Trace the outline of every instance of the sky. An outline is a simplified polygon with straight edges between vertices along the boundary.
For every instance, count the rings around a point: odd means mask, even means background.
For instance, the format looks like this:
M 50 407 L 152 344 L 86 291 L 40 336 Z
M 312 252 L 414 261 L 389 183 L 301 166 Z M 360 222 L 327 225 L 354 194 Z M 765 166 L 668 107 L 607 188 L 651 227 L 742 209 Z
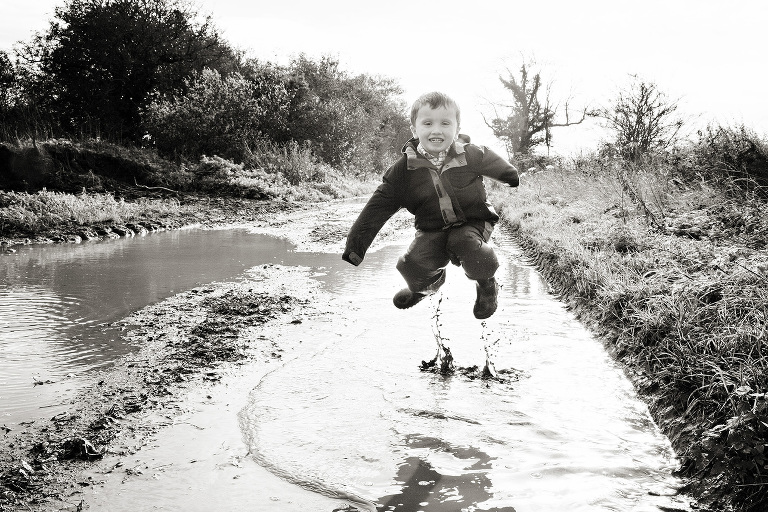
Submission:
M 524 59 L 534 59 L 546 83 L 552 82 L 551 97 L 562 104 L 569 97 L 575 116 L 581 108 L 607 107 L 629 83 L 632 75 L 654 84 L 678 105 L 678 112 L 691 131 L 711 123 L 729 126 L 745 125 L 761 135 L 768 135 L 768 104 L 763 93 L 768 73 L 766 62 L 768 7 L 762 0 L 713 1 L 709 0 L 542 0 L 526 2 L 515 0 L 367 1 L 357 0 L 191 0 L 199 12 L 210 16 L 227 41 L 253 57 L 284 64 L 300 52 L 312 57 L 329 55 L 338 59 L 344 71 L 394 78 L 404 90 L 403 98 L 409 106 L 421 93 L 439 89 L 453 97 L 462 109 L 462 130 L 476 142 L 504 152 L 484 121 L 494 117 L 494 105 L 509 102 L 510 96 L 498 78 L 517 71 Z M 64 0 L 0 0 L 0 50 L 10 51 L 17 41 L 28 41 L 36 31 L 45 30 L 55 8 L 64 4 Z M 594 121 L 554 132 L 552 152 L 569 156 L 594 149 L 597 143 L 610 135 Z

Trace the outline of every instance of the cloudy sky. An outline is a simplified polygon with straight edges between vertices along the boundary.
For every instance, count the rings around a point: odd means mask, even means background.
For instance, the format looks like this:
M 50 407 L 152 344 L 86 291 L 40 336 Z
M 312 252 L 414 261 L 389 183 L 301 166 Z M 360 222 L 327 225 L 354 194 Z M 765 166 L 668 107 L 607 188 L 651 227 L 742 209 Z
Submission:
M 476 142 L 499 148 L 481 115 L 494 115 L 489 102 L 503 102 L 507 97 L 497 77 L 520 67 L 521 56 L 534 57 L 548 79 L 553 81 L 553 98 L 571 97 L 574 107 L 606 105 L 634 74 L 659 86 L 670 98 L 679 100 L 679 112 L 693 125 L 711 122 L 731 125 L 743 123 L 761 134 L 768 134 L 768 103 L 764 94 L 768 72 L 765 57 L 768 5 L 758 0 L 731 2 L 704 0 L 646 0 L 642 1 L 598 0 L 505 1 L 487 0 L 425 2 L 421 0 L 367 2 L 363 0 L 192 0 L 201 13 L 210 14 L 228 41 L 253 56 L 283 64 L 300 51 L 312 57 L 328 54 L 338 58 L 346 71 L 396 78 L 405 90 L 404 100 L 411 101 L 422 92 L 439 89 L 455 97 L 462 107 L 463 129 Z M 35 31 L 44 30 L 61 0 L 3 0 L 0 9 L 0 49 L 10 50 L 16 41 L 29 39 Z M 580 126 L 556 132 L 553 149 L 565 154 L 591 147 L 603 134 L 596 126 Z

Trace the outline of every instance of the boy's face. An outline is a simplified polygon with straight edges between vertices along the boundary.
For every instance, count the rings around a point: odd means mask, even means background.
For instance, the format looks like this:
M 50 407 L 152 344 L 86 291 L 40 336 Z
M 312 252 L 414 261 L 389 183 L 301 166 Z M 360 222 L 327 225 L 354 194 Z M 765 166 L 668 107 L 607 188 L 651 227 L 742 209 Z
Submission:
M 430 153 L 436 155 L 441 151 L 447 150 L 456 138 L 459 132 L 456 109 L 453 107 L 440 107 L 433 109 L 428 105 L 424 105 L 419 109 L 415 122 L 410 128 L 414 137 L 418 138 L 422 146 Z

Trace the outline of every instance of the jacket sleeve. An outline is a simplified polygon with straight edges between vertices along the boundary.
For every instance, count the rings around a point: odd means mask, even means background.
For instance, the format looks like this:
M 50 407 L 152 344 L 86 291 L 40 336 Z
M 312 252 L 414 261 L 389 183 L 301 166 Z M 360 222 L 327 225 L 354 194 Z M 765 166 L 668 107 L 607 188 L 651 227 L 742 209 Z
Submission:
M 366 204 L 351 228 L 347 237 L 346 247 L 342 259 L 356 266 L 362 262 L 366 252 L 372 243 L 375 237 L 387 221 L 400 209 L 401 205 L 397 197 L 392 177 L 393 168 L 390 168 L 384 176 L 383 180 Z
M 466 150 L 480 174 L 515 187 L 519 185 L 519 176 L 517 168 L 504 159 L 500 156 L 484 146 L 468 145 Z

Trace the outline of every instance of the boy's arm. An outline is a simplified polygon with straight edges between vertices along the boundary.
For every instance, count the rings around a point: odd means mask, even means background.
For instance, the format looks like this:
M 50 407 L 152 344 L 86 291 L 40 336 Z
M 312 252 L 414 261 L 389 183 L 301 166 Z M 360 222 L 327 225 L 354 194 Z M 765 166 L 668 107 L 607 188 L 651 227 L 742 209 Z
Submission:
M 519 185 L 519 175 L 516 167 L 511 164 L 500 156 L 484 146 L 471 145 L 467 145 L 466 150 L 468 154 L 476 164 L 480 174 L 515 187 Z
M 366 252 L 372 243 L 375 237 L 384 225 L 401 207 L 395 196 L 394 186 L 385 174 L 383 183 L 378 187 L 361 212 L 351 228 L 347 238 L 346 246 L 342 259 L 356 266 L 362 262 Z

